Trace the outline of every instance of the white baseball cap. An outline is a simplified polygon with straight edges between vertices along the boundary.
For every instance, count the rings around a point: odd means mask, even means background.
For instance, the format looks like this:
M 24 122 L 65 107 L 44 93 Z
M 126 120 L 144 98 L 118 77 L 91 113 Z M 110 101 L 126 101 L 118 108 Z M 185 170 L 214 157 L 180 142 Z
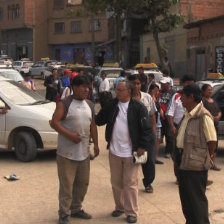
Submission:
M 164 83 L 170 83 L 171 79 L 168 77 L 163 77 L 160 81 L 160 83 L 166 84 Z

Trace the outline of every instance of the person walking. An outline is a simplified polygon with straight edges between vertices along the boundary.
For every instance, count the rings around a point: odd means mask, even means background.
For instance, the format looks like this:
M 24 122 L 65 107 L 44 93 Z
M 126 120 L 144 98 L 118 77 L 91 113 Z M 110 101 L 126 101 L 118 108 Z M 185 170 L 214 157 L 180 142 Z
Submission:
M 204 106 L 211 114 L 213 116 L 215 128 L 216 130 L 216 134 L 218 134 L 218 125 L 220 118 L 221 120 L 222 115 L 221 111 L 217 103 L 212 98 L 212 86 L 208 84 L 204 84 L 201 89 L 202 91 L 203 99 L 202 101 Z M 212 159 L 212 164 L 211 169 L 216 171 L 220 171 L 221 170 L 215 163 L 216 155 L 218 144 L 218 139 L 217 142 L 216 149 L 214 155 Z
M 144 71 L 143 67 L 139 67 L 138 70 L 138 72 L 141 78 L 141 91 L 143 92 L 147 92 L 148 90 L 149 80 L 148 76 L 144 73 Z
M 46 99 L 48 99 L 48 100 L 56 102 L 57 98 L 57 97 L 60 93 L 60 83 L 58 77 L 58 72 L 57 68 L 53 68 L 52 73 L 53 74 L 49 76 L 45 79 L 44 86 L 46 86 Z
M 183 105 L 186 109 L 186 112 L 177 133 L 176 146 L 178 152 L 176 156 L 177 163 L 179 164 L 179 173 L 178 177 L 179 187 L 179 192 L 183 213 L 188 224 L 209 224 L 208 211 L 208 201 L 206 195 L 205 196 L 208 171 L 211 164 L 211 160 L 214 156 L 217 138 L 212 115 L 210 113 L 203 105 L 201 101 L 201 90 L 196 84 L 192 84 L 185 87 L 182 93 L 181 100 Z
M 172 149 L 173 147 L 173 141 L 168 121 L 166 114 L 169 104 L 170 101 L 172 97 L 175 92 L 170 86 L 170 78 L 168 77 L 164 77 L 160 80 L 161 86 L 161 90 L 159 96 L 159 102 L 162 110 L 161 111 L 161 121 L 162 125 L 161 132 L 161 137 L 163 138 L 165 134 L 166 143 L 165 152 L 165 158 L 170 158 Z
M 101 107 L 103 107 L 107 101 L 111 99 L 112 97 L 111 98 L 111 93 L 109 92 L 110 90 L 110 85 L 109 81 L 106 77 L 106 73 L 103 72 L 101 75 L 102 81 L 100 84 L 99 89 L 100 103 Z
M 122 80 L 118 82 L 116 89 L 116 98 L 108 102 L 99 112 L 96 117 L 96 124 L 100 126 L 106 124 L 106 128 L 105 137 L 108 144 L 107 147 L 109 150 L 109 158 L 111 177 L 111 181 L 115 205 L 115 209 L 112 213 L 112 217 L 117 217 L 125 213 L 128 223 L 133 223 L 137 222 L 138 210 L 138 174 L 139 164 L 133 162 L 133 153 L 136 152 L 138 157 L 142 156 L 148 148 L 153 138 L 152 128 L 150 123 L 147 109 L 141 102 L 131 97 L 132 86 L 127 80 Z
M 142 164 L 142 170 L 144 178 L 143 179 L 143 183 L 145 188 L 145 192 L 148 193 L 153 193 L 153 189 L 152 184 L 155 178 L 155 160 L 156 144 L 155 140 L 156 128 L 156 119 L 155 114 L 157 110 L 154 101 L 153 101 L 151 96 L 147 93 L 141 92 L 141 80 L 139 74 L 135 75 L 129 76 L 129 82 L 130 80 L 133 86 L 133 98 L 134 98 L 141 101 L 146 107 L 147 108 L 154 135 L 154 139 L 153 144 L 149 145 L 150 151 L 149 149 L 147 161 L 145 164 Z
M 86 194 L 89 182 L 90 165 L 89 138 L 92 137 L 94 145 L 94 152 L 97 157 L 99 153 L 97 129 L 94 116 L 94 105 L 89 101 L 86 98 L 89 92 L 89 80 L 86 76 L 78 75 L 73 80 L 72 86 L 73 88 L 73 95 L 69 96 L 63 100 L 58 102 L 57 106 L 50 123 L 52 128 L 58 132 L 57 164 L 59 183 L 59 224 L 69 224 L 69 216 L 86 219 L 90 219 L 91 215 L 85 212 L 82 208 L 82 203 Z
M 156 112 L 156 155 L 155 164 L 165 164 L 162 161 L 158 160 L 160 146 L 161 138 L 161 129 L 162 125 L 161 120 L 161 116 L 162 110 L 160 104 L 158 100 L 159 92 L 159 87 L 158 85 L 153 83 L 153 84 L 150 85 L 149 92 L 156 106 L 157 111 Z

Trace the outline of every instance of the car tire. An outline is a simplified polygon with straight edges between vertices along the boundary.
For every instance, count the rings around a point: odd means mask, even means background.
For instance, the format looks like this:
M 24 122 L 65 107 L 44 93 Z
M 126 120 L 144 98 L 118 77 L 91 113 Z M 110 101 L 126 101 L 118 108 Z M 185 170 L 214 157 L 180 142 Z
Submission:
M 41 79 L 45 80 L 45 75 L 42 71 L 41 74 Z
M 16 157 L 20 160 L 24 162 L 28 162 L 34 160 L 36 156 L 37 152 L 37 145 L 35 139 L 33 135 L 27 132 L 20 132 L 16 135 L 15 144 L 15 151 Z

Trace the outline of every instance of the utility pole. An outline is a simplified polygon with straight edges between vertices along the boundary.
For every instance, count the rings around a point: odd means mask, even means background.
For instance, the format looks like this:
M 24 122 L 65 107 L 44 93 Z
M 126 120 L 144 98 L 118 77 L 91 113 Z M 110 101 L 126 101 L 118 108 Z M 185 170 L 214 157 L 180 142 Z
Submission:
M 36 11 L 36 6 L 35 1 L 37 0 L 34 0 L 32 1 L 33 5 L 33 22 L 32 26 L 33 34 L 33 61 L 36 62 L 36 54 L 35 56 L 36 52 L 36 42 L 35 44 L 36 39 L 35 35 L 36 31 L 35 32 L 36 26 L 36 13 L 35 15 Z
M 95 57 L 96 53 L 95 46 L 95 26 L 94 15 L 92 12 L 91 16 L 91 20 L 90 23 L 92 27 L 91 28 L 91 38 L 92 52 L 92 60 L 94 66 L 95 64 Z

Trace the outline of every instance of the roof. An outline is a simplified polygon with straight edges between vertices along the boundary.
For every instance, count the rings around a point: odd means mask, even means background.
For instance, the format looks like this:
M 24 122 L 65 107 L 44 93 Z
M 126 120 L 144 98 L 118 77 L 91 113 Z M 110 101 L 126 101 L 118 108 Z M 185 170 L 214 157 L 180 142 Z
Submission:
M 207 19 L 200 20 L 190 23 L 184 25 L 184 28 L 189 29 L 200 26 L 201 24 L 213 22 L 215 21 L 224 19 L 224 15 L 219 16 L 210 18 L 205 18 Z

